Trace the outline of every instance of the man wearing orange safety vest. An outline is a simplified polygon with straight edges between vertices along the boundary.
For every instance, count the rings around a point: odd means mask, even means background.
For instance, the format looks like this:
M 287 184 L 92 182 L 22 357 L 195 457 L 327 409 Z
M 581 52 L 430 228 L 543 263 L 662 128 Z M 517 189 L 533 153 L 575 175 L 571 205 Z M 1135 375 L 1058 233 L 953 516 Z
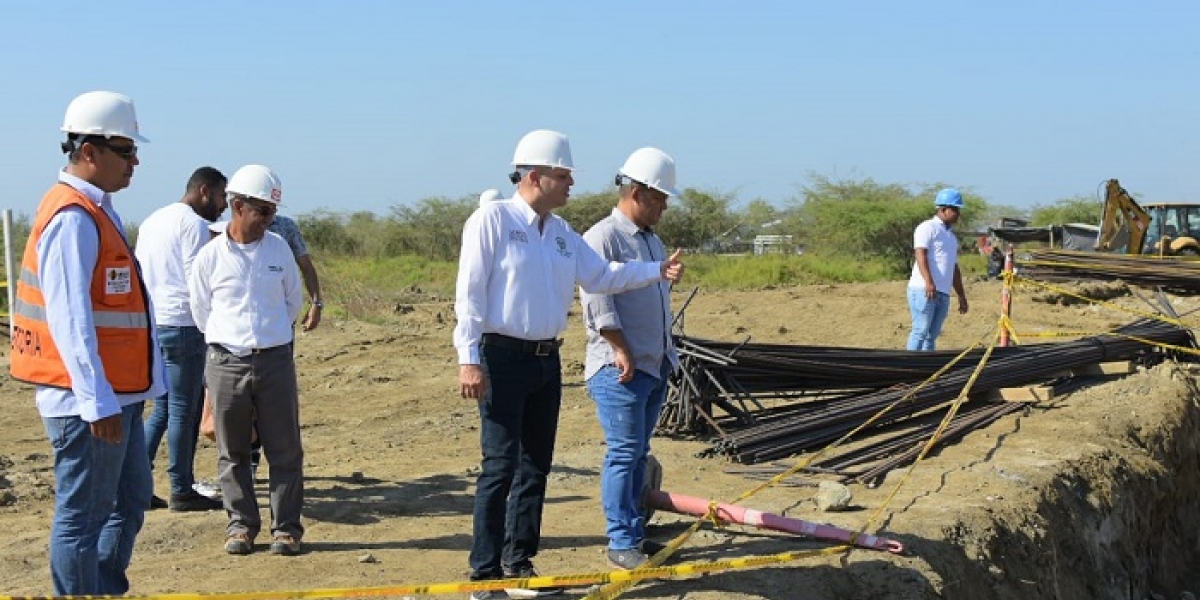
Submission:
M 142 424 L 143 401 L 165 393 L 165 370 L 155 337 L 152 314 L 138 265 L 124 235 L 122 222 L 112 206 L 111 194 L 129 186 L 138 159 L 136 142 L 149 142 L 139 134 L 133 102 L 126 96 L 100 90 L 76 97 L 67 109 L 62 129 L 68 136 L 61 146 L 69 161 L 40 203 L 24 253 L 12 314 L 13 332 L 10 359 L 12 377 L 36 385 L 35 400 L 54 451 L 56 503 L 50 542 L 50 565 L 55 595 L 122 595 L 130 589 L 126 571 L 153 489 Z

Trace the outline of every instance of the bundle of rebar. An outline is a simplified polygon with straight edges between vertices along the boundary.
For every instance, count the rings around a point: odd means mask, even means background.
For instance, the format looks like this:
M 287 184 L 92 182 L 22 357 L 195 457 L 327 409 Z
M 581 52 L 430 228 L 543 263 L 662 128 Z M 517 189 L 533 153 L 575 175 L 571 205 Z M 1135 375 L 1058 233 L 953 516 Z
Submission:
M 926 418 L 906 420 L 888 433 L 850 447 L 841 448 L 801 469 L 802 473 L 832 474 L 842 481 L 851 481 L 872 485 L 876 483 L 892 469 L 913 462 L 924 448 L 944 415 L 945 410 L 931 412 Z M 962 405 L 945 429 L 932 446 L 934 448 L 959 440 L 969 432 L 986 426 L 1008 414 L 1024 410 L 1027 404 L 1018 402 L 973 402 Z M 730 468 L 727 472 L 738 473 L 757 479 L 766 479 L 792 467 L 788 465 L 773 464 L 765 466 Z M 794 483 L 785 479 L 785 483 Z
M 918 353 L 880 349 L 850 348 L 724 342 L 679 336 L 675 339 L 681 362 L 658 424 L 662 433 L 683 434 L 722 431 L 728 426 L 749 425 L 771 420 L 789 411 L 789 406 L 765 408 L 762 401 L 773 399 L 830 398 L 924 380 L 950 362 L 960 352 L 946 351 Z M 984 351 L 980 349 L 970 353 L 965 360 L 977 362 Z
M 1107 281 L 1122 281 L 1128 284 L 1140 286 L 1160 286 L 1167 289 L 1191 292 L 1200 292 L 1200 260 L 1186 257 L 1161 257 L 1157 255 L 1130 255 L 1096 252 L 1086 252 L 1052 249 L 1034 249 L 1020 252 L 1015 258 L 1018 273 L 1025 278 L 1050 281 L 1088 280 Z
M 858 438 L 910 428 L 903 435 L 868 444 L 846 454 L 830 456 L 813 468 L 833 470 L 847 477 L 870 479 L 880 476 L 873 464 L 882 461 L 886 469 L 913 459 L 915 440 L 930 433 L 927 421 L 941 413 L 962 394 L 981 358 L 981 352 L 972 352 L 937 377 L 925 382 L 958 352 L 916 353 L 880 350 L 720 343 L 681 337 L 679 342 L 684 364 L 673 383 L 659 428 L 665 433 L 681 433 L 688 424 L 697 428 L 689 433 L 717 433 L 711 453 L 724 454 L 741 463 L 755 464 L 825 447 L 891 406 L 890 410 L 861 431 Z M 1139 320 L 1110 333 L 1062 343 L 997 348 L 980 370 L 971 389 L 972 393 L 1042 383 L 1070 370 L 1108 361 L 1129 360 L 1159 344 L 1182 346 L 1193 345 L 1189 331 L 1157 320 Z M 985 424 L 1020 406 L 1018 402 L 1004 408 L 971 405 L 948 430 L 946 440 Z M 759 400 L 770 397 L 792 402 L 766 409 Z M 726 413 L 723 417 L 711 411 L 714 406 Z M 690 421 L 682 416 L 687 412 L 697 413 Z

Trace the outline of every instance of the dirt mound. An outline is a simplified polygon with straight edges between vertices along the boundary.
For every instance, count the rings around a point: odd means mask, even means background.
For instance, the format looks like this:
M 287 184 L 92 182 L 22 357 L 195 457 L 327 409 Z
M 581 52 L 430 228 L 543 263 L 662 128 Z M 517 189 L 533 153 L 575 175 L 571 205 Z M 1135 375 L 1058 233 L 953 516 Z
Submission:
M 771 487 L 744 503 L 754 508 L 852 529 L 864 527 L 904 542 L 908 551 L 900 556 L 867 551 L 811 558 L 779 566 L 640 584 L 626 598 L 699 599 L 880 598 L 911 600 L 939 598 L 1178 598 L 1184 590 L 1200 590 L 1198 541 L 1200 410 L 1191 375 L 1165 365 L 1033 406 L 942 449 L 910 471 L 892 472 L 877 489 L 851 485 L 855 510 L 828 514 L 817 509 L 813 487 Z M 305 555 L 286 559 L 259 552 L 243 558 L 223 554 L 224 514 L 150 512 L 129 572 L 136 594 L 360 587 L 465 580 L 474 481 L 479 458 L 476 408 L 457 396 L 457 366 L 450 338 L 454 315 L 450 303 L 416 302 L 402 306 L 384 323 L 331 321 L 297 339 L 307 476 Z M 736 341 L 902 348 L 909 329 L 903 281 L 879 284 L 808 286 L 748 293 L 698 293 L 684 317 L 689 335 Z M 567 384 L 538 567 L 547 575 L 606 571 L 604 526 L 599 501 L 599 474 L 604 448 L 592 405 L 579 378 L 585 337 L 574 316 L 563 352 Z M 43 594 L 50 591 L 46 548 L 53 503 L 50 449 L 28 387 L 0 379 L 0 428 L 0 594 Z M 664 490 L 729 501 L 758 483 L 726 472 L 724 459 L 696 457 L 709 445 L 703 440 L 655 439 L 653 450 L 665 467 Z M 825 548 L 827 544 L 739 528 L 705 527 L 684 545 L 674 561 L 692 561 Z M 1019 333 L 1100 332 L 1136 317 L 1090 306 L 1033 303 L 1018 294 L 1013 313 Z M 952 349 L 992 338 L 998 318 L 999 284 L 970 282 L 971 313 L 951 315 L 940 346 Z M 662 541 L 680 533 L 694 520 L 658 511 L 650 533 Z M 216 452 L 204 441 L 197 457 L 197 477 L 213 478 Z M 1123 295 L 1111 302 L 1144 312 L 1142 301 Z M 155 474 L 159 492 L 166 489 L 164 449 Z M 1181 314 L 1200 305 L 1200 298 L 1177 299 Z M 265 502 L 266 480 L 259 480 L 260 502 Z

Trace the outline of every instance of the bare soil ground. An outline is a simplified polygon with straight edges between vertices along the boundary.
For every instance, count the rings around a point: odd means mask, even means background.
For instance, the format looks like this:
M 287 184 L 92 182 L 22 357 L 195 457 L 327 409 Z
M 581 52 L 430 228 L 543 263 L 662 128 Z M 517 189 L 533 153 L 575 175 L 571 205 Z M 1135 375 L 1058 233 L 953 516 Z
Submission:
M 1175 598 L 1200 586 L 1198 449 L 1200 415 L 1191 375 L 1166 365 L 1034 406 L 1028 413 L 1008 417 L 923 461 L 889 500 L 903 473 L 896 472 L 875 490 L 853 485 L 855 511 L 823 514 L 814 506 L 812 488 L 771 488 L 744 503 L 760 510 L 857 529 L 880 510 L 874 529 L 907 545 L 904 556 L 864 551 L 806 559 L 784 565 L 639 584 L 623 597 L 644 599 L 933 598 Z M 474 479 L 478 466 L 477 416 L 473 403 L 457 397 L 457 370 L 450 339 L 454 318 L 450 302 L 404 306 L 386 324 L 332 320 L 298 339 L 307 482 L 305 555 L 287 559 L 259 551 L 243 558 L 223 554 L 224 514 L 149 512 L 131 567 L 132 593 L 268 591 L 445 582 L 465 579 Z M 810 286 L 751 292 L 700 292 L 687 311 L 687 334 L 718 339 L 822 345 L 903 348 L 909 322 L 902 281 L 876 284 Z M 573 317 L 563 352 L 567 382 L 538 566 L 544 575 L 606 571 L 604 530 L 599 501 L 599 471 L 605 447 L 582 381 L 583 329 Z M 3 378 L 0 392 L 0 595 L 49 594 L 46 547 L 53 506 L 52 457 L 28 387 Z M 709 445 L 702 441 L 655 439 L 654 451 L 665 468 L 664 490 L 722 500 L 733 499 L 756 483 L 724 472 L 725 459 L 695 457 Z M 686 543 L 670 564 L 825 547 L 812 541 L 740 528 L 716 529 L 707 526 Z M 1014 318 L 1020 331 L 1101 332 L 1135 317 L 1091 306 L 1035 303 L 1022 291 L 1015 303 Z M 997 322 L 1000 288 L 996 282 L 969 283 L 972 311 L 949 318 L 940 347 L 964 347 L 986 336 Z M 650 534 L 663 541 L 683 531 L 692 519 L 658 512 Z M 195 465 L 198 478 L 214 476 L 215 449 L 204 441 Z M 166 488 L 163 447 L 155 476 L 159 491 Z M 1175 298 L 1181 312 L 1200 307 L 1200 299 Z M 1135 297 L 1113 299 L 1114 304 L 1146 310 Z M 265 503 L 265 479 L 259 479 L 260 501 Z

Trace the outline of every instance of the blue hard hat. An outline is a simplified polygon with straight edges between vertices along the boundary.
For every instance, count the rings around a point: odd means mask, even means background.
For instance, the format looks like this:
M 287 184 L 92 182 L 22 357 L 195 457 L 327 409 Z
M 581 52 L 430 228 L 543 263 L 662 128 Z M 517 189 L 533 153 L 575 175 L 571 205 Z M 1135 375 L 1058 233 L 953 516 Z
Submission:
M 957 190 L 953 188 L 947 188 L 939 191 L 935 199 L 935 207 L 951 207 L 961 209 L 964 205 L 961 193 Z

